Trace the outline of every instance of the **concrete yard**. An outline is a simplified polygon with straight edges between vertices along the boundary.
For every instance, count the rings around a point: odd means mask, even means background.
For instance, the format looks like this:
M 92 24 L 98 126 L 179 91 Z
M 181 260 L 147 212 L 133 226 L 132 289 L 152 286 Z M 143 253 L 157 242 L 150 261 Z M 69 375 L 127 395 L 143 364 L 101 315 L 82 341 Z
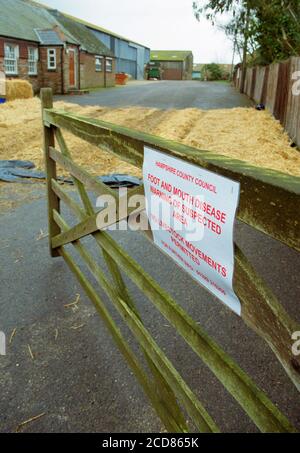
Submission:
M 51 259 L 48 250 L 45 184 L 8 184 L 0 183 L 1 206 L 0 224 L 1 232 L 0 248 L 1 272 L 1 307 L 0 328 L 7 336 L 7 356 L 0 356 L 0 432 L 22 431 L 29 432 L 160 432 L 163 428 L 95 310 L 66 264 L 61 258 Z M 244 325 L 240 319 L 193 281 L 138 233 L 128 232 L 112 232 L 113 236 L 187 311 L 238 363 L 272 399 L 296 427 L 300 429 L 299 394 L 266 344 Z M 256 432 L 257 429 L 208 369 L 130 281 L 129 288 L 151 333 L 224 432 Z M 247 98 L 238 94 L 229 84 L 190 82 L 134 82 L 126 87 L 93 92 L 89 95 L 63 98 L 69 102 L 91 105 L 100 104 L 110 106 L 140 105 L 161 108 L 219 108 L 249 105 Z M 298 303 L 300 295 L 300 257 L 296 252 L 239 222 L 236 229 L 236 239 L 238 244 L 278 297 L 284 307 L 294 319 L 300 322 Z M 131 344 L 135 344 L 127 328 L 122 329 Z M 43 416 L 23 426 L 19 424 L 39 415 Z M 86 243 L 94 254 L 95 244 L 89 239 Z M 114 319 L 121 325 L 118 315 L 112 310 Z M 78 300 L 77 309 L 68 305 Z M 266 256 L 273 257 L 266 266 Z M 104 264 L 100 256 L 99 263 Z
M 237 92 L 229 83 L 223 82 L 176 81 L 133 81 L 124 86 L 93 91 L 88 95 L 75 96 L 69 97 L 56 96 L 56 100 L 62 100 L 82 105 L 99 105 L 111 107 L 139 106 L 144 107 L 150 107 L 162 109 L 168 109 L 172 108 L 177 109 L 191 108 L 208 109 L 219 109 L 253 105 L 248 97 Z

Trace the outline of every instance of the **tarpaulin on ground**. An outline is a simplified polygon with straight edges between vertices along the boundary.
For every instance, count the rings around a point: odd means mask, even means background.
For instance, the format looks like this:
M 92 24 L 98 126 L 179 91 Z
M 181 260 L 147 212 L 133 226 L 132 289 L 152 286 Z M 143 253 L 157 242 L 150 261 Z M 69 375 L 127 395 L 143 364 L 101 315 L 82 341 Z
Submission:
M 0 180 L 6 182 L 33 183 L 27 179 L 37 179 L 39 180 L 47 178 L 45 172 L 33 170 L 35 167 L 34 163 L 29 161 L 13 160 L 0 160 Z M 141 181 L 139 178 L 128 175 L 118 174 L 114 174 L 110 175 L 97 177 L 98 179 L 113 188 L 124 187 L 132 187 L 141 185 Z M 60 177 L 58 179 L 64 182 L 72 184 L 73 183 L 72 179 Z

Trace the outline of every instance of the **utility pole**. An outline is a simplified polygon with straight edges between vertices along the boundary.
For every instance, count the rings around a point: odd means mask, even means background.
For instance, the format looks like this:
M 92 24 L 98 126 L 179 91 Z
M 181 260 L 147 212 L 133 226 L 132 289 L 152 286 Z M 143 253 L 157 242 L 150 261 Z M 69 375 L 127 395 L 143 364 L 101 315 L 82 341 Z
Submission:
M 236 50 L 237 44 L 237 29 L 235 29 L 234 41 L 233 54 L 232 61 L 231 72 L 230 79 L 233 80 L 234 68 L 234 63 Z
M 246 0 L 246 11 L 245 18 L 244 39 L 243 52 L 242 73 L 242 79 L 240 87 L 240 92 L 244 94 L 245 83 L 246 77 L 247 63 L 248 45 L 249 37 L 250 17 L 251 11 L 250 7 L 249 2 L 250 1 Z

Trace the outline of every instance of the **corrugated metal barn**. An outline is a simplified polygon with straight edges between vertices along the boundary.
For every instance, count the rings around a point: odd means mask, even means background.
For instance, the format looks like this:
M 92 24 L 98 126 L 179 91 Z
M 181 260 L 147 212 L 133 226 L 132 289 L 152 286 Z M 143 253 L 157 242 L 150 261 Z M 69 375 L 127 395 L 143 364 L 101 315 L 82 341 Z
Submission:
M 151 62 L 159 65 L 161 70 L 162 78 L 164 80 L 192 80 L 193 64 L 193 55 L 192 51 L 173 51 L 155 50 L 151 52 Z
M 103 43 L 112 51 L 116 58 L 116 72 L 124 72 L 131 75 L 135 79 L 140 80 L 144 79 L 144 70 L 145 66 L 150 60 L 150 49 L 144 45 L 131 41 L 128 39 L 88 22 L 66 15 L 76 21 L 80 22 L 89 28 L 99 40 Z

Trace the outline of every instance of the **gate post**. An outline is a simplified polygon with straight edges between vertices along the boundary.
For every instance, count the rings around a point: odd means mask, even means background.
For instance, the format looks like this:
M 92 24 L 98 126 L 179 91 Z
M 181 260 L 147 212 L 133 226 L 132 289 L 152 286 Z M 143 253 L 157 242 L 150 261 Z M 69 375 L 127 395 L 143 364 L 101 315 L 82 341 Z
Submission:
M 58 250 L 52 249 L 51 239 L 62 232 L 54 220 L 53 213 L 54 208 L 58 212 L 60 212 L 60 203 L 59 199 L 52 189 L 51 180 L 53 179 L 57 180 L 56 169 L 56 162 L 50 158 L 49 151 L 50 147 L 55 147 L 55 143 L 54 126 L 45 124 L 44 119 L 44 109 L 49 109 L 53 108 L 52 88 L 42 88 L 40 92 L 42 109 L 43 128 L 44 146 L 44 156 L 46 175 L 47 192 L 48 210 L 48 222 L 49 242 L 50 254 L 52 257 L 56 257 L 60 256 Z

